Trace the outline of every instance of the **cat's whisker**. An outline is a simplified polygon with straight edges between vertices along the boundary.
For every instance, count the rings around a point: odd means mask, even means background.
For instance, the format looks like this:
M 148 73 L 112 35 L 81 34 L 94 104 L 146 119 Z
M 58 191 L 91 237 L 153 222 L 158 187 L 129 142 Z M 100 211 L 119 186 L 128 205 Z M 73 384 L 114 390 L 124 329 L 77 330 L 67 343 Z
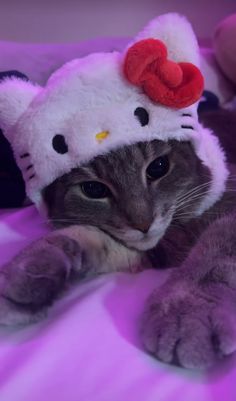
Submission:
M 197 199 L 202 197 L 210 191 L 203 192 L 199 191 L 195 191 L 195 192 L 192 197 L 192 195 L 188 196 L 184 199 L 184 198 L 177 202 L 177 203 L 173 220 L 177 218 L 184 217 L 193 217 L 193 216 L 192 212 L 188 211 L 184 212 L 184 208 L 185 209 L 190 206 L 192 202 L 196 202 Z M 207 212 L 203 213 L 207 216 L 216 216 L 220 217 L 225 213 L 213 212 L 205 211 Z M 236 193 L 236 188 L 226 188 L 225 193 Z M 236 175 L 235 178 L 236 180 Z
M 227 180 L 231 180 L 230 179 L 236 180 L 236 174 L 229 174 L 229 177 L 228 175 Z M 205 174 L 202 175 L 202 176 L 208 179 L 210 179 L 208 178 L 210 177 Z
M 192 205 L 190 204 L 194 201 L 195 202 L 200 198 L 201 198 L 209 193 L 209 191 L 203 191 L 205 192 L 200 192 L 193 195 L 194 196 L 189 197 L 186 199 L 176 204 L 176 210 L 180 210 L 186 207 L 187 206 Z
M 205 188 L 199 188 L 201 189 L 196 189 L 188 193 L 184 194 L 180 197 L 180 196 L 176 198 L 176 201 L 179 203 L 187 199 L 196 193 L 200 192 L 200 191 Z
M 193 199 L 203 196 L 209 193 L 209 191 L 202 191 L 204 190 L 197 192 L 190 196 L 185 199 L 184 198 L 181 202 L 177 202 L 176 205 L 177 207 L 183 205 L 187 202 L 188 202 Z
M 192 199 L 190 199 L 178 207 L 175 208 L 175 214 L 177 211 L 177 213 L 181 212 L 181 213 L 188 208 L 194 205 L 198 199 L 201 199 L 203 195 L 201 194 L 197 196 Z M 194 213 L 194 211 L 188 211 L 187 209 L 186 213 Z
M 192 188 L 186 192 L 184 193 L 187 194 L 188 194 L 195 190 L 208 185 L 212 183 L 212 181 L 210 180 L 208 181 L 207 181 Z
M 176 212 L 173 217 L 174 217 L 186 214 L 190 214 L 194 215 L 194 212 L 192 211 L 183 211 L 185 210 L 181 211 L 176 210 Z
M 187 201 L 193 198 L 193 196 L 204 195 L 208 193 L 209 193 L 209 188 L 203 187 L 196 189 L 190 193 L 181 197 L 182 198 L 177 198 L 176 205 L 177 206 L 178 206 Z
M 172 221 L 176 221 L 177 218 L 177 220 L 181 217 L 197 217 L 191 212 L 183 212 L 179 213 L 176 213 L 174 216 Z M 206 216 L 217 216 L 219 218 L 225 215 L 225 211 L 219 212 L 219 210 L 217 211 L 205 211 L 204 214 Z
M 206 183 L 201 185 L 197 187 L 196 187 L 190 191 L 189 191 L 181 196 L 182 197 L 177 197 L 177 201 L 179 202 L 183 200 L 187 199 L 193 195 L 200 193 L 204 190 L 204 191 L 209 192 L 209 183 Z
M 197 194 L 181 202 L 176 205 L 176 210 L 181 210 L 181 209 L 186 207 L 187 206 L 192 205 L 190 204 L 194 202 L 192 201 L 197 201 L 198 199 L 203 197 L 205 193 L 206 194 L 208 194 L 204 192 L 203 194 L 203 192 L 198 194 Z
M 177 214 L 174 216 L 172 221 L 176 221 L 175 220 L 180 218 L 181 217 L 190 217 L 194 218 L 196 217 L 194 213 L 188 212 L 190 213 L 186 212 L 182 212 L 182 213 Z
M 177 197 L 177 201 L 181 201 L 186 199 L 197 192 L 203 189 L 204 189 L 209 186 L 209 182 L 202 184 L 190 190 L 183 194 L 180 195 L 182 196 Z

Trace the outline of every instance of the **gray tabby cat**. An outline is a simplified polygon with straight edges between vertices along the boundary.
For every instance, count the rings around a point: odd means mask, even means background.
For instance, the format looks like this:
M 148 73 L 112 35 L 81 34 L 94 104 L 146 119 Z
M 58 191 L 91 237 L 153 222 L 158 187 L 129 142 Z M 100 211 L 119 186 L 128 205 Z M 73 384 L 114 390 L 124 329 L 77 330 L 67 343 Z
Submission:
M 228 181 L 228 187 L 222 199 L 199 218 L 192 218 L 193 212 L 207 193 L 211 180 L 210 172 L 199 160 L 189 142 L 155 140 L 148 143 L 144 142 L 122 148 L 101 156 L 61 177 L 46 188 L 43 195 L 48 208 L 48 215 L 55 229 L 52 233 L 29 246 L 2 268 L 0 278 L 1 297 L 0 302 L 0 323 L 5 324 L 24 324 L 39 318 L 49 305 L 65 290 L 72 279 L 114 271 L 138 271 L 144 266 L 166 267 L 175 266 L 168 280 L 161 289 L 153 293 L 148 301 L 141 324 L 141 334 L 144 347 L 160 360 L 190 368 L 205 368 L 224 356 L 232 353 L 236 348 L 236 233 L 234 225 L 236 214 L 233 174 Z

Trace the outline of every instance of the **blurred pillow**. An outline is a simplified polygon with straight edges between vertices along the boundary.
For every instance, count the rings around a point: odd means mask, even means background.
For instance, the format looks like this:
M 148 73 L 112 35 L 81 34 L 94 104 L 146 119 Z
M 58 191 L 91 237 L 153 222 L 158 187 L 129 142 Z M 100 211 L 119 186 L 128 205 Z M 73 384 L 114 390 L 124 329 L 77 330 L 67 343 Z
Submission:
M 128 44 L 129 38 L 100 38 L 92 40 L 75 43 L 57 44 L 40 44 L 9 42 L 0 42 L 0 71 L 17 70 L 24 74 L 32 81 L 44 85 L 51 74 L 66 62 L 70 60 L 88 55 L 89 53 L 102 52 L 121 51 Z
M 220 67 L 226 76 L 236 85 L 236 14 L 233 14 L 222 21 L 218 26 L 216 30 L 213 43 L 215 55 L 217 61 Z

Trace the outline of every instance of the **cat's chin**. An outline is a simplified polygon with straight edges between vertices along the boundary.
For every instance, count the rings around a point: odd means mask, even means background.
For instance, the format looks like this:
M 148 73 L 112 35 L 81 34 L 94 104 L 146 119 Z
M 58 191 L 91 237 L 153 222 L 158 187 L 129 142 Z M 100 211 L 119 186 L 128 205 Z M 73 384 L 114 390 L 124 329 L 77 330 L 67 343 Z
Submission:
M 112 236 L 119 241 L 127 247 L 133 249 L 137 251 L 146 251 L 151 249 L 155 247 L 164 234 L 171 221 L 172 214 L 170 213 L 168 217 L 166 214 L 165 218 L 156 218 L 154 221 L 147 234 L 143 234 L 141 231 L 129 229 L 122 233 L 118 232 L 114 233 L 117 234 Z
M 157 244 L 160 238 L 158 236 L 154 236 L 148 237 L 148 236 L 138 241 L 126 241 L 126 246 L 133 249 L 140 251 L 146 251 L 151 249 L 155 247 Z

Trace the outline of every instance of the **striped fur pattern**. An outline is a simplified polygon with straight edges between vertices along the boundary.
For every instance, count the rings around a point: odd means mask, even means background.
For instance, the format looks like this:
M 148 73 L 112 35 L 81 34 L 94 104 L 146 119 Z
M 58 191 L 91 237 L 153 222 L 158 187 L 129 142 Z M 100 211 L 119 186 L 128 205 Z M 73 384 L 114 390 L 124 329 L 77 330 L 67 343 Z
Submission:
M 151 142 L 142 142 L 121 148 L 106 155 L 96 157 L 93 161 L 65 175 L 46 188 L 44 192 L 44 198 L 49 210 L 49 217 L 57 228 L 75 224 L 79 224 L 95 226 L 126 246 L 132 248 L 143 251 L 154 247 L 162 236 L 169 225 L 175 213 L 179 197 L 186 192 L 200 185 L 205 185 L 204 195 L 208 194 L 206 188 L 210 185 L 210 172 L 199 160 L 189 142 L 170 141 L 166 142 L 155 140 Z M 112 196 L 99 200 L 89 199 L 85 197 L 81 190 L 80 184 L 87 180 L 100 181 L 109 187 Z M 168 156 L 170 167 L 166 175 L 157 180 L 149 181 L 146 175 L 146 170 L 152 161 L 163 155 Z M 187 210 L 194 212 L 203 197 L 199 197 L 189 203 Z M 148 227 L 147 232 L 143 232 L 142 227 Z

